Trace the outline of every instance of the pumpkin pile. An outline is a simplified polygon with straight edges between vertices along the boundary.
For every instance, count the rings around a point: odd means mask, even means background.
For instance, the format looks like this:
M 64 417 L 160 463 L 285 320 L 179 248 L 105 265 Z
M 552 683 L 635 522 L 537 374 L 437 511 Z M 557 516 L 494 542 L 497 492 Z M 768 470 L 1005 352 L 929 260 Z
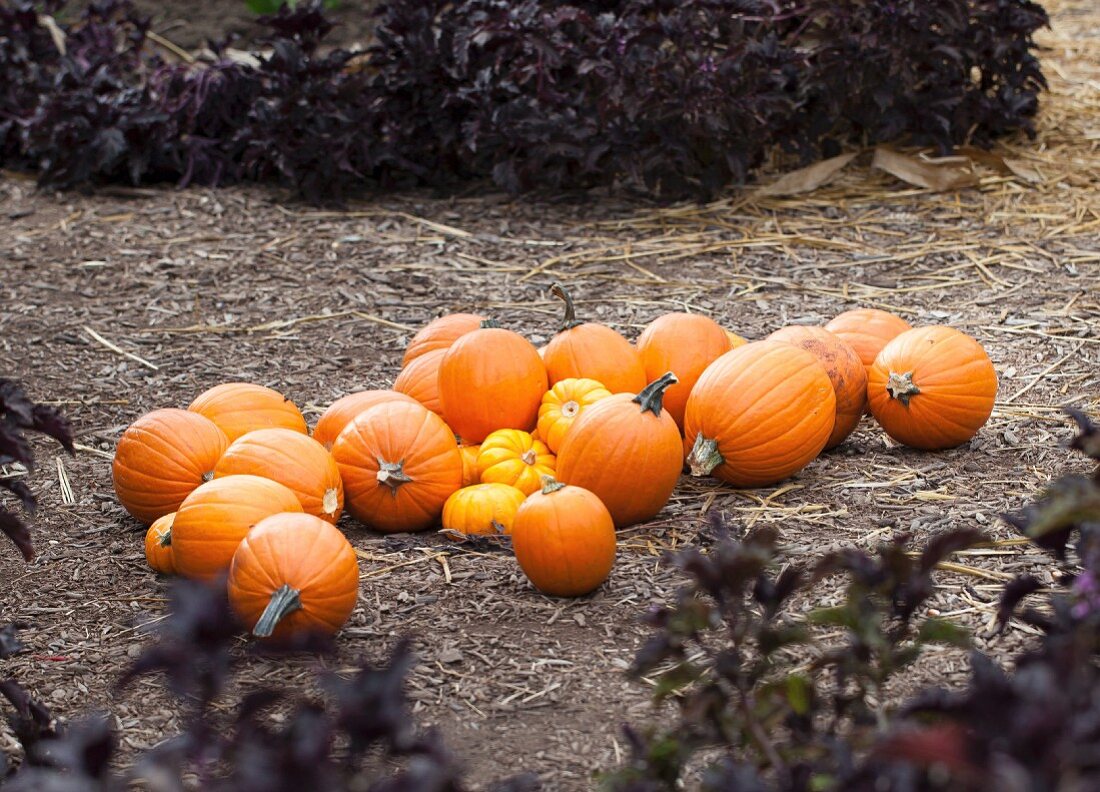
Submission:
M 991 414 L 998 383 L 993 365 L 977 340 L 946 326 L 911 328 L 904 320 L 875 308 L 845 312 L 822 327 L 788 326 L 752 343 L 703 316 L 675 312 L 656 318 L 633 343 L 605 324 L 578 321 L 572 297 L 557 283 L 551 292 L 565 302 L 564 318 L 556 335 L 540 350 L 522 336 L 476 314 L 453 314 L 434 320 L 412 338 L 392 390 L 364 390 L 337 399 L 319 418 L 311 436 L 300 409 L 275 390 L 255 384 L 223 383 L 199 395 L 187 409 L 162 408 L 135 420 L 119 440 L 112 471 L 117 497 L 130 515 L 149 526 L 145 541 L 147 560 L 159 572 L 209 580 L 227 574 L 230 602 L 257 637 L 288 637 L 302 631 L 336 632 L 347 621 L 359 594 L 356 553 L 337 525 L 343 511 L 370 530 L 388 533 L 440 528 L 447 537 L 509 535 L 518 565 L 534 586 L 549 595 L 579 596 L 597 589 L 610 575 L 616 551 L 616 529 L 653 519 L 669 500 L 682 472 L 714 477 L 738 487 L 767 486 L 795 474 L 824 451 L 842 444 L 868 411 L 892 439 L 918 449 L 945 449 L 970 440 Z

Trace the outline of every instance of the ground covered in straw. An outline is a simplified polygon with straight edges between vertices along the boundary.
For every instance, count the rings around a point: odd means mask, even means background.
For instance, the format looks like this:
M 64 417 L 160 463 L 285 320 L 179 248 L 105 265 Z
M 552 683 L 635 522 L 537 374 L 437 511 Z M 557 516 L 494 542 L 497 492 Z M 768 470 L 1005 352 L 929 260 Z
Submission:
M 661 561 L 663 552 L 693 542 L 713 510 L 727 513 L 742 527 L 774 523 L 792 557 L 809 558 L 843 545 L 870 546 L 902 530 L 922 540 L 948 526 L 977 526 L 1002 539 L 1012 536 L 997 515 L 1016 508 L 1074 463 L 1058 445 L 1071 434 L 1059 406 L 1100 410 L 1100 103 L 1100 16 L 1087 0 L 1056 3 L 1044 61 L 1051 83 L 1036 142 L 1012 141 L 977 169 L 975 188 L 934 194 L 871 168 L 865 152 L 824 187 L 805 195 L 770 198 L 748 190 L 708 206 L 655 207 L 592 195 L 562 199 L 381 197 L 340 213 L 310 211 L 269 190 L 105 191 L 89 196 L 37 194 L 31 181 L 11 173 L 0 180 L 0 260 L 4 261 L 0 364 L 37 398 L 61 405 L 75 423 L 81 448 L 75 458 L 58 458 L 43 444 L 33 484 L 42 499 L 35 526 L 40 559 L 24 566 L 11 546 L 0 545 L 0 622 L 27 620 L 29 650 L 4 668 L 67 717 L 108 708 L 128 748 L 151 746 L 178 729 L 181 709 L 150 679 L 114 695 L 108 685 L 146 641 L 140 626 L 164 613 L 164 584 L 144 564 L 141 529 L 114 501 L 109 475 L 112 446 L 129 421 L 158 406 L 182 406 L 217 381 L 252 380 L 279 388 L 315 418 L 325 404 L 352 390 L 390 385 L 411 332 L 438 313 L 463 309 L 486 313 L 542 344 L 555 328 L 560 307 L 546 292 L 556 278 L 575 291 L 583 316 L 612 324 L 631 337 L 662 311 L 706 312 L 749 339 L 790 323 L 819 323 L 852 306 L 875 306 L 898 312 L 914 324 L 949 323 L 974 335 L 986 346 L 1002 379 L 997 407 L 988 425 L 968 447 L 933 455 L 896 447 L 868 420 L 847 443 L 781 486 L 742 492 L 687 478 L 657 521 L 622 532 L 620 557 L 610 582 L 593 597 L 566 603 L 533 593 L 507 553 L 461 548 L 433 535 L 383 537 L 342 524 L 361 555 L 362 598 L 331 665 L 338 668 L 361 655 L 381 660 L 400 634 L 415 634 L 420 661 L 410 684 L 422 720 L 440 724 L 478 783 L 526 768 L 539 772 L 550 789 L 587 789 L 593 771 L 613 764 L 623 748 L 618 724 L 650 718 L 649 690 L 622 675 L 645 631 L 636 620 L 648 605 L 669 600 L 679 578 Z M 991 601 L 1006 578 L 1027 571 L 1049 581 L 1056 567 L 1028 547 L 1006 544 L 957 556 L 955 570 L 942 574 L 934 608 L 975 631 L 977 646 L 1004 660 L 1030 638 L 1019 624 L 998 640 L 990 638 Z M 967 671 L 964 653 L 945 650 L 929 654 L 895 691 L 960 681 Z M 316 660 L 249 661 L 248 680 L 294 685 Z M 833 603 L 839 592 L 824 586 L 811 607 Z

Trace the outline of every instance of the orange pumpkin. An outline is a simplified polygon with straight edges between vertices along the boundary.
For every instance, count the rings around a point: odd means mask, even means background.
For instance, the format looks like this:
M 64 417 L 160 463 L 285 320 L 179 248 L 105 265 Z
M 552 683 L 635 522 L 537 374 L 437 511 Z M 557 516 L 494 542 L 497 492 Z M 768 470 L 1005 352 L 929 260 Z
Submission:
M 995 368 L 981 344 L 966 334 L 945 326 L 930 326 L 907 331 L 888 343 L 879 354 L 870 372 L 868 384 L 869 407 L 875 418 L 892 438 L 914 448 L 936 450 L 957 446 L 971 439 L 988 419 L 993 409 L 998 385 Z
M 530 434 L 521 430 L 503 429 L 491 433 L 481 445 L 477 460 L 480 482 L 485 483 L 502 483 L 516 487 L 527 495 L 539 489 L 542 475 L 553 475 L 556 460 L 545 444 L 532 438 Z
M 447 349 L 461 336 L 480 328 L 485 318 L 475 314 L 465 313 L 456 313 L 439 317 L 433 320 L 415 334 L 405 351 L 402 362 L 402 367 L 408 366 L 412 361 L 428 352 Z
M 231 444 L 215 468 L 215 478 L 239 474 L 251 474 L 277 481 L 292 490 L 298 498 L 303 511 L 335 524 L 343 510 L 343 489 L 339 471 L 330 453 L 314 439 L 290 430 L 277 428 L 256 430 L 243 436 Z
M 157 519 L 149 528 L 145 537 L 145 555 L 150 567 L 158 573 L 169 575 L 176 573 L 172 547 L 172 526 L 175 515 L 174 511 Z
M 637 340 L 637 346 L 643 361 L 647 380 L 657 379 L 662 373 L 671 370 L 679 381 L 665 390 L 663 406 L 672 416 L 681 430 L 686 403 L 694 384 L 708 365 L 730 349 L 730 341 L 725 330 L 710 318 L 696 314 L 670 313 L 657 318 L 648 325 Z
M 767 340 L 749 343 L 718 358 L 700 377 L 688 401 L 685 417 L 685 448 L 693 476 L 713 475 L 735 486 L 750 487 L 771 484 L 793 475 L 818 455 L 830 437 L 835 422 L 836 398 L 828 373 L 814 355 L 798 347 L 782 342 Z
M 623 527 L 650 519 L 665 507 L 682 470 L 683 452 L 680 433 L 671 415 L 661 407 L 664 389 L 676 382 L 675 376 L 669 372 L 645 387 L 639 395 L 618 394 L 600 401 L 588 408 L 573 425 L 563 442 L 557 460 L 557 477 L 562 481 L 591 491 L 605 504 L 617 527 Z
M 437 415 L 442 415 L 439 387 L 439 368 L 445 354 L 446 349 L 437 349 L 418 356 L 398 374 L 392 390 L 409 396 Z
M 215 479 L 200 486 L 185 499 L 176 514 L 172 529 L 172 548 L 177 573 L 190 578 L 210 580 L 229 567 L 236 549 L 251 527 L 267 516 L 283 512 L 303 512 L 296 494 L 282 484 L 255 475 L 235 475 Z
M 367 390 L 353 393 L 345 396 L 332 403 L 320 417 L 313 432 L 313 437 L 329 451 L 336 438 L 346 425 L 359 413 L 375 405 L 389 401 L 415 401 L 414 397 L 392 390 Z
M 601 400 L 612 395 L 602 384 L 595 380 L 583 378 L 570 378 L 557 382 L 544 395 L 539 409 L 538 426 L 539 435 L 554 454 L 559 450 L 566 434 L 575 421 L 587 408 Z
M 768 340 L 780 341 L 793 344 L 813 354 L 825 368 L 831 380 L 836 398 L 836 415 L 833 429 L 825 446 L 825 450 L 835 447 L 843 442 L 856 427 L 865 411 L 867 388 L 867 373 L 858 355 L 847 343 L 823 328 L 804 326 L 789 326 L 776 331 L 768 336 Z
M 546 369 L 532 344 L 516 333 L 493 326 L 486 326 L 459 338 L 445 354 L 439 369 L 439 393 L 444 417 L 453 430 L 467 442 L 479 443 L 493 431 L 503 428 L 517 428 L 527 430 L 534 428 L 541 399 L 548 386 Z
M 596 323 L 583 323 L 576 319 L 572 298 L 559 283 L 555 283 L 550 292 L 565 302 L 565 314 L 560 330 L 546 346 L 543 358 L 551 385 L 568 378 L 585 378 L 598 380 L 612 393 L 638 393 L 645 385 L 647 380 L 641 357 L 637 349 L 621 335 L 608 326 Z
M 218 385 L 203 392 L 187 408 L 212 420 L 226 435 L 230 443 L 254 429 L 282 427 L 304 434 L 309 434 L 306 421 L 294 403 L 273 389 L 254 384 L 234 382 Z
M 900 317 L 878 309 L 853 309 L 840 314 L 825 325 L 825 329 L 837 336 L 850 345 L 859 357 L 868 373 L 878 354 L 887 343 L 905 331 L 912 329 L 910 324 Z
M 459 447 L 463 467 L 462 482 L 463 488 L 475 485 L 480 482 L 480 475 L 477 464 L 477 459 L 480 449 L 480 445 L 463 445 Z
M 282 513 L 260 520 L 239 544 L 233 556 L 228 579 L 229 602 L 240 620 L 257 637 L 283 639 L 307 633 L 334 634 L 345 624 L 356 604 L 359 586 L 358 565 L 355 551 L 342 533 L 328 522 L 307 514 Z
M 442 514 L 442 526 L 445 531 L 466 535 L 480 535 L 511 534 L 516 512 L 527 496 L 514 486 L 500 483 L 484 483 L 462 488 L 452 494 L 445 503 Z
M 146 525 L 169 513 L 176 511 L 185 498 L 198 486 L 213 476 L 213 469 L 229 444 L 226 435 L 212 422 L 203 416 L 180 409 L 169 408 L 150 412 L 133 423 L 120 437 L 112 465 L 112 477 L 117 499 L 131 515 Z
M 371 408 L 357 416 L 342 432 L 335 443 L 332 452 L 344 482 L 346 506 L 353 516 L 371 528 L 383 532 L 410 532 L 426 529 L 438 520 L 446 500 L 462 484 L 462 460 L 454 435 L 438 416 L 417 403 L 389 402 Z
M 582 487 L 564 485 L 547 476 L 541 490 L 527 498 L 516 513 L 512 534 L 513 550 L 521 569 L 535 587 L 546 594 L 568 597 L 584 595 L 599 587 L 608 577 L 613 566 L 616 549 L 615 525 L 612 516 L 600 498 Z
M 725 330 L 729 343 L 729 347 L 731 350 L 749 343 L 747 339 L 729 330 Z

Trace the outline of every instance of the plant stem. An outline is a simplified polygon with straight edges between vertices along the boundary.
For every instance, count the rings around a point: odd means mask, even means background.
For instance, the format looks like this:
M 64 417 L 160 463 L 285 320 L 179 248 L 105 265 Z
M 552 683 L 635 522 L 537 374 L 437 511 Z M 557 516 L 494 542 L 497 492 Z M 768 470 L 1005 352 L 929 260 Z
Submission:
M 662 405 L 664 392 L 671 384 L 676 384 L 678 380 L 672 371 L 667 371 L 664 375 L 645 386 L 640 393 L 636 395 L 632 401 L 639 404 L 642 412 L 651 411 L 655 416 L 660 417 L 662 410 Z
M 557 297 L 565 302 L 565 310 L 563 320 L 559 328 L 559 332 L 571 329 L 584 323 L 576 319 L 575 306 L 571 296 L 560 282 L 555 282 L 551 287 L 550 291 L 551 295 Z
M 912 376 L 913 372 L 911 371 L 900 375 L 894 372 L 890 372 L 886 388 L 891 397 L 901 402 L 903 406 L 908 407 L 912 396 L 919 394 L 922 391 L 913 383 Z
M 414 480 L 403 472 L 403 466 L 404 460 L 395 463 L 387 462 L 379 458 L 378 461 L 380 469 L 376 475 L 379 484 L 383 484 L 390 487 L 392 496 L 396 497 L 399 487 L 403 484 L 412 482 Z
M 718 450 L 718 444 L 716 440 L 707 438 L 700 433 L 697 438 L 690 453 L 687 458 L 687 463 L 689 464 L 692 476 L 699 477 L 709 475 L 715 468 L 725 462 Z
M 272 593 L 269 603 L 253 629 L 253 635 L 262 638 L 270 637 L 282 619 L 302 607 L 299 591 L 290 587 L 287 583 Z
M 544 474 L 540 477 L 541 485 L 541 493 L 547 495 L 557 491 L 565 487 L 566 485 L 558 481 L 551 475 Z

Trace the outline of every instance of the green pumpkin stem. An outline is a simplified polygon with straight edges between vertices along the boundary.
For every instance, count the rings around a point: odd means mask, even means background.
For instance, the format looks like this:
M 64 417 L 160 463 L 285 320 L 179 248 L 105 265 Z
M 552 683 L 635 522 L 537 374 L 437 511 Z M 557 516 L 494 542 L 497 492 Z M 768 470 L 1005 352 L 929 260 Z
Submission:
M 158 543 L 160 547 L 170 547 L 172 543 L 172 535 L 171 528 L 161 534 L 158 539 Z
M 914 384 L 912 378 L 913 372 L 911 371 L 900 375 L 894 372 L 890 372 L 886 388 L 891 397 L 900 401 L 903 406 L 908 407 L 910 403 L 911 397 L 920 393 L 920 389 Z
M 501 326 L 498 320 L 491 318 L 487 318 L 482 320 L 479 326 L 481 329 L 485 329 L 500 328 Z
M 558 481 L 551 475 L 547 474 L 540 475 L 541 487 L 541 493 L 544 495 L 548 495 L 565 487 L 567 485 Z
M 559 332 L 569 330 L 584 323 L 576 318 L 575 306 L 571 296 L 560 282 L 556 282 L 551 285 L 550 294 L 564 301 L 565 305 L 565 311 L 562 323 L 559 328 Z
M 379 484 L 389 486 L 391 490 L 391 494 L 395 497 L 400 486 L 406 483 L 410 483 L 414 480 L 406 474 L 403 469 L 404 460 L 395 463 L 387 462 L 378 458 L 379 470 L 376 475 Z
M 641 392 L 636 395 L 632 401 L 640 405 L 643 413 L 648 410 L 660 418 L 662 410 L 662 404 L 664 392 L 669 386 L 679 381 L 673 373 L 669 371 L 659 378 L 648 384 Z
M 692 476 L 699 477 L 710 475 L 715 468 L 724 463 L 724 459 L 719 452 L 717 440 L 707 438 L 699 434 L 687 459 Z
M 302 608 L 299 590 L 291 588 L 287 583 L 273 592 L 266 608 L 253 629 L 253 635 L 260 638 L 270 637 L 283 618 Z

